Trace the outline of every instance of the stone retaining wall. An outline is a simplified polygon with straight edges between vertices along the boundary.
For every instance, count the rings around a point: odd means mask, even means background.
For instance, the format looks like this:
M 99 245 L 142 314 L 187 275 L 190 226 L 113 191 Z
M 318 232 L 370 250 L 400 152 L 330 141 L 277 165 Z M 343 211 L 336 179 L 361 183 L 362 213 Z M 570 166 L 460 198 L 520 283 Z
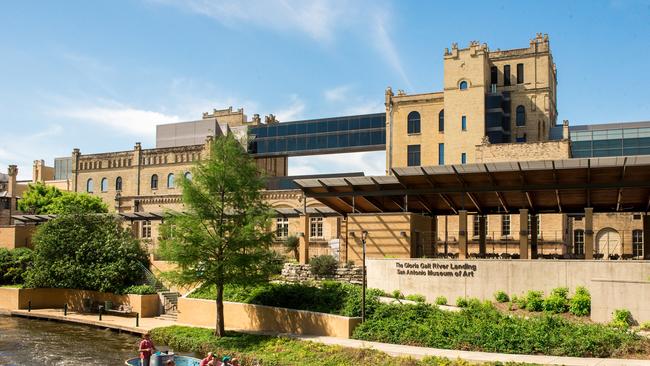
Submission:
M 293 263 L 285 263 L 281 274 L 284 279 L 289 282 L 301 282 L 319 280 L 331 280 L 356 284 L 362 284 L 363 279 L 362 274 L 362 266 L 338 267 L 333 275 L 324 277 L 314 276 L 311 272 L 311 268 L 309 264 L 304 265 Z

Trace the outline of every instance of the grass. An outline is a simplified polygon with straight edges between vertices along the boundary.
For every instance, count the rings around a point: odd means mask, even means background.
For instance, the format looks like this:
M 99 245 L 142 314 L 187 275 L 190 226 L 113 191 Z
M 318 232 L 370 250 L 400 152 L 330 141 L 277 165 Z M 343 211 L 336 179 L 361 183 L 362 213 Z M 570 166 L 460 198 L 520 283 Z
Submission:
M 20 289 L 24 288 L 24 285 L 22 284 L 12 284 L 8 285 L 0 285 L 0 288 L 16 288 Z
M 292 339 L 284 337 L 276 337 L 229 332 L 226 337 L 218 338 L 213 336 L 213 331 L 209 329 L 177 326 L 152 329 L 151 333 L 154 341 L 159 344 L 164 344 L 178 351 L 185 352 L 197 352 L 204 354 L 210 351 L 214 352 L 221 356 L 227 355 L 239 358 L 243 366 L 259 364 L 265 366 L 335 366 L 378 365 L 409 366 L 467 366 L 473 364 L 462 360 L 452 360 L 430 357 L 420 360 L 402 357 L 392 357 L 376 350 L 348 348 Z M 504 363 L 483 363 L 490 366 L 504 365 L 513 366 L 526 364 Z

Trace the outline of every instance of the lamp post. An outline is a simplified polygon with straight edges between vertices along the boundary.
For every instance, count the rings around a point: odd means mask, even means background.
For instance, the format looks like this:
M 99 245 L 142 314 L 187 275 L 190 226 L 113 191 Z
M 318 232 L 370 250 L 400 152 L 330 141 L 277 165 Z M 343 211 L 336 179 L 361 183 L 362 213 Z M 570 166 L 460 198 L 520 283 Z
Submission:
M 362 303 L 361 314 L 362 322 L 365 322 L 366 296 L 366 242 L 368 231 L 364 230 L 361 235 L 362 247 Z

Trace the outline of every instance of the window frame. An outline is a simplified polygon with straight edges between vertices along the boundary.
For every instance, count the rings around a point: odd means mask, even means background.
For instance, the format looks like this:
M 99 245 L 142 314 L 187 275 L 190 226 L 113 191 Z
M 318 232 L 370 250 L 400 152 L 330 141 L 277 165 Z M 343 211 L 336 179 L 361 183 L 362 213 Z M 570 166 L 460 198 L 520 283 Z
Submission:
M 115 185 L 115 189 L 117 192 L 121 192 L 122 190 L 123 185 L 123 181 L 121 176 L 119 176 L 116 178 Z
M 584 230 L 582 229 L 575 229 L 573 232 L 573 254 L 576 255 L 584 255 L 585 253 L 584 240 Z
M 158 189 L 159 180 L 157 174 L 153 174 L 150 179 L 150 187 L 153 191 L 154 190 Z
M 524 64 L 522 63 L 518 63 L 516 66 L 516 82 L 519 86 L 519 84 L 524 84 Z
M 438 165 L 445 165 L 445 159 L 444 155 L 445 149 L 444 143 L 438 143 Z
M 505 65 L 504 66 L 504 78 L 503 76 L 504 82 L 504 86 L 510 86 L 511 84 L 511 69 L 509 64 Z
M 467 163 L 467 157 L 465 152 L 462 152 L 461 155 L 461 164 L 463 164 L 463 165 Z
M 420 134 L 421 132 L 421 116 L 419 112 L 417 111 L 412 111 L 408 114 L 407 119 L 407 132 L 409 135 L 414 134 Z
M 324 221 L 322 216 L 317 216 L 319 217 L 310 217 L 310 233 L 309 238 L 312 239 L 324 239 L 323 228 L 323 221 Z
M 94 193 L 94 183 L 92 178 L 89 178 L 86 183 L 86 192 L 89 193 Z
M 140 235 L 141 233 L 141 239 L 151 239 L 151 221 L 149 220 L 144 220 L 142 221 L 141 222 L 141 230 Z
M 511 219 L 510 214 L 502 214 L 501 217 L 501 236 L 503 237 L 507 237 L 511 235 Z
M 643 237 L 643 231 L 644 230 L 636 229 L 632 231 L 632 253 L 633 257 L 639 258 L 643 258 L 643 246 L 644 242 Z
M 169 189 L 173 189 L 176 187 L 175 184 L 175 176 L 173 173 L 169 173 L 167 177 L 167 188 Z
M 467 119 L 466 115 L 462 115 L 461 118 L 461 130 L 463 131 L 467 131 Z
M 525 127 L 526 125 L 526 111 L 525 106 L 521 105 L 518 105 L 515 109 L 515 117 L 516 115 L 515 122 L 517 127 Z
M 420 166 L 421 164 L 421 145 L 417 144 L 412 144 L 414 145 L 407 145 L 407 166 Z
M 439 113 L 438 114 L 438 131 L 440 132 L 444 132 L 444 109 L 441 109 Z
M 108 179 L 105 177 L 103 177 L 100 182 L 100 191 L 104 193 L 107 192 L 108 192 Z
M 469 85 L 469 83 L 465 80 L 461 80 L 459 83 L 459 90 L 463 91 L 468 89 Z
M 288 238 L 289 226 L 289 219 L 286 217 L 277 217 L 276 220 L 276 231 L 275 231 L 277 239 L 284 239 Z

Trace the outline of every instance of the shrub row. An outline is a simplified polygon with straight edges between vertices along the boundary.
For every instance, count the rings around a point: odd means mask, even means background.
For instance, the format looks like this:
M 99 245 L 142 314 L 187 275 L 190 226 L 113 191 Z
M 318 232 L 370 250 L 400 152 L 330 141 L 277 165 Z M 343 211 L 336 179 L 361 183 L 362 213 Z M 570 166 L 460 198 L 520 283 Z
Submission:
M 361 286 L 331 281 L 324 281 L 319 284 L 295 283 L 271 283 L 248 287 L 230 285 L 224 286 L 224 300 L 254 304 L 280 307 L 300 310 L 304 310 L 334 314 L 353 317 L 360 316 L 361 312 Z M 382 291 L 375 289 L 367 289 L 366 294 L 366 312 L 370 315 L 379 304 L 379 296 L 383 295 Z M 216 290 L 214 286 L 203 286 L 188 296 L 192 298 L 208 299 L 212 300 L 216 298 Z
M 14 285 L 23 284 L 25 281 L 24 275 L 31 264 L 33 260 L 33 251 L 27 248 L 19 248 L 11 250 L 0 248 L 0 285 Z
M 641 353 L 650 345 L 648 340 L 619 328 L 603 325 L 574 322 L 552 314 L 545 314 L 539 317 L 523 318 L 502 313 L 490 303 L 473 299 L 465 301 L 462 312 L 448 312 L 440 310 L 435 306 L 427 304 L 407 305 L 382 305 L 362 324 L 354 332 L 354 338 L 364 340 L 440 348 L 510 353 L 539 354 L 584 357 L 603 357 L 620 356 L 630 353 Z
M 557 314 L 569 312 L 578 316 L 585 316 L 590 313 L 591 303 L 591 296 L 587 289 L 583 287 L 577 287 L 574 297 L 568 298 L 569 290 L 565 287 L 561 287 L 552 290 L 550 295 L 545 298 L 542 291 L 530 291 L 524 296 L 519 297 L 515 296 L 512 297 L 512 303 L 520 309 L 524 309 L 533 312 L 544 311 Z M 508 295 L 502 291 L 498 291 L 495 295 L 496 301 L 502 303 L 510 301 Z

